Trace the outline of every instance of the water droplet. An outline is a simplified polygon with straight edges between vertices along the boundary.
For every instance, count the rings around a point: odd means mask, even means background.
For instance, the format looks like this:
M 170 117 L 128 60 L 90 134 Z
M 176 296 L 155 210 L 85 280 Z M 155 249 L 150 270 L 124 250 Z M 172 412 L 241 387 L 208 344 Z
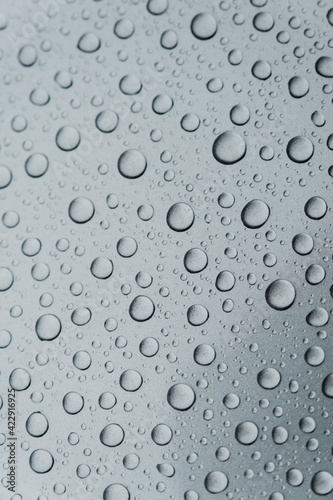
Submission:
M 192 208 L 188 204 L 181 202 L 172 205 L 167 214 L 166 220 L 169 227 L 175 231 L 179 232 L 188 230 L 192 226 L 195 217 Z
M 147 167 L 147 163 L 146 159 L 141 152 L 135 149 L 130 149 L 122 153 L 118 160 L 118 169 L 121 175 L 126 178 L 133 179 L 140 177 L 145 171 Z
M 60 321 L 58 317 L 52 314 L 47 314 L 38 318 L 35 328 L 37 334 L 40 340 L 45 341 L 49 341 L 53 340 L 58 337 L 61 331 L 62 326 Z
M 326 215 L 327 209 L 327 205 L 325 201 L 320 197 L 316 196 L 311 198 L 306 202 L 304 209 L 305 214 L 310 218 L 316 220 L 318 220 L 322 218 Z
M 296 292 L 294 286 L 287 280 L 279 279 L 274 281 L 270 284 L 266 290 L 265 297 L 268 304 L 273 308 L 277 310 L 285 310 L 292 306 L 295 300 L 296 296 Z
M 179 383 L 172 386 L 168 391 L 167 396 L 167 400 L 169 404 L 172 408 L 176 410 L 185 411 L 191 408 L 195 402 L 196 398 L 195 392 L 193 390 L 188 384 Z
M 114 131 L 117 127 L 119 120 L 117 113 L 111 110 L 106 110 L 99 113 L 96 118 L 96 126 L 101 132 L 105 133 L 109 133 Z
M 81 138 L 79 133 L 75 127 L 69 126 L 64 126 L 57 132 L 56 139 L 56 143 L 59 148 L 64 151 L 69 151 L 73 150 L 78 147 Z
M 104 490 L 103 495 L 103 500 L 130 500 L 130 495 L 128 490 L 124 485 L 117 483 L 115 483 L 110 485 Z
M 192 20 L 191 25 L 191 31 L 195 37 L 201 40 L 207 40 L 213 37 L 217 31 L 217 23 L 215 19 L 211 14 L 204 12 L 205 13 L 200 13 L 195 16 Z
M 44 175 L 48 169 L 49 163 L 48 158 L 43 154 L 40 153 L 36 153 L 32 155 L 26 160 L 25 167 L 25 169 L 28 175 L 32 177 L 36 178 L 40 177 Z
M 88 222 L 93 216 L 95 212 L 95 208 L 94 205 L 90 199 L 83 197 L 78 197 L 71 201 L 68 211 L 69 216 L 74 223 L 82 224 Z
M 9 377 L 9 383 L 12 388 L 16 391 L 23 391 L 27 389 L 30 385 L 31 383 L 31 379 L 30 375 L 27 370 L 26 370 L 22 368 L 15 368 L 11 373 Z
M 316 61 L 315 68 L 318 74 L 321 76 L 328 78 L 332 78 L 333 76 L 333 58 L 326 56 L 322 56 Z
M 100 40 L 97 36 L 96 34 L 89 32 L 81 36 L 78 42 L 77 47 L 83 52 L 88 53 L 92 53 L 96 51 L 100 48 L 101 44 Z
M 123 441 L 125 437 L 125 434 L 123 428 L 119 425 L 115 423 L 112 423 L 103 428 L 103 429 L 100 434 L 100 440 L 103 445 L 110 447 L 115 447 L 120 445 Z
M 297 163 L 304 163 L 308 161 L 313 155 L 314 151 L 314 147 L 312 143 L 307 137 L 298 136 L 293 138 L 288 142 L 287 149 L 287 154 L 289 158 L 293 161 Z
M 54 459 L 50 452 L 44 449 L 38 449 L 34 451 L 30 454 L 29 462 L 30 466 L 33 471 L 39 474 L 43 474 L 49 472 L 52 468 L 54 464 Z
M 259 372 L 257 379 L 258 380 L 258 384 L 263 388 L 267 390 L 270 390 L 275 388 L 279 385 L 281 380 L 281 376 L 279 372 L 274 368 L 265 368 Z
M 264 225 L 268 219 L 270 215 L 270 209 L 266 203 L 260 200 L 254 199 L 256 200 L 252 200 L 246 204 L 241 213 L 241 219 L 243 223 L 247 228 L 254 229 L 258 228 Z
M 110 277 L 113 271 L 113 264 L 111 260 L 107 258 L 103 257 L 99 257 L 95 259 L 94 259 L 91 265 L 90 269 L 93 276 L 99 279 L 106 279 Z
M 239 161 L 245 156 L 247 148 L 246 144 L 243 138 L 237 133 L 233 131 L 227 131 L 219 135 L 214 142 L 213 147 L 213 155 L 216 160 L 221 163 L 229 165 L 235 163 Z
M 129 313 L 132 319 L 139 322 L 146 321 L 150 319 L 154 315 L 155 308 L 154 304 L 151 299 L 146 296 L 140 295 L 133 300 L 131 304 L 129 309 Z
M 220 471 L 213 471 L 208 473 L 205 479 L 205 486 L 208 492 L 211 493 L 219 493 L 223 491 L 227 488 L 228 484 L 228 479 L 226 475 L 222 472 Z
M 2 292 L 8 290 L 12 285 L 14 281 L 14 278 L 13 274 L 10 269 L 9 269 L 5 267 L 0 267 L 0 292 Z
M 203 324 L 208 320 L 209 314 L 209 313 L 205 306 L 198 304 L 190 306 L 190 307 L 187 312 L 187 318 L 189 323 L 193 326 L 199 326 Z
M 237 425 L 235 432 L 235 436 L 238 442 L 241 444 L 245 445 L 249 445 L 253 444 L 256 440 L 258 436 L 259 432 L 258 428 L 256 424 L 250 421 L 245 421 Z
M 69 392 L 64 396 L 63 401 L 63 407 L 66 412 L 71 415 L 75 415 L 81 411 L 84 405 L 84 399 L 81 395 L 76 392 Z

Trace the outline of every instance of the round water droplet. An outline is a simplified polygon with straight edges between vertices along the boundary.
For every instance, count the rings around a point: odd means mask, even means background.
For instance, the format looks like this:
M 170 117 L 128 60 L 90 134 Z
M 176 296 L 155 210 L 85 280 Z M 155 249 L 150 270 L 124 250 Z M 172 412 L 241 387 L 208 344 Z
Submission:
M 310 160 L 314 152 L 314 147 L 312 143 L 308 138 L 301 136 L 296 136 L 289 141 L 287 147 L 287 154 L 290 159 L 291 160 L 297 163 L 304 163 Z
M 167 400 L 170 406 L 176 410 L 185 411 L 192 407 L 196 399 L 195 393 L 189 385 L 181 383 L 179 383 L 172 386 L 168 391 L 167 396 Z
M 152 104 L 152 108 L 154 112 L 160 115 L 164 114 L 171 110 L 173 106 L 173 100 L 169 95 L 165 94 L 158 94 L 153 100 Z
M 139 151 L 135 149 L 130 149 L 122 153 L 118 160 L 118 169 L 121 175 L 126 178 L 133 179 L 140 177 L 145 171 L 147 167 L 147 163 L 146 159 L 143 154 Z
M 81 411 L 84 405 L 84 399 L 81 395 L 76 392 L 69 392 L 64 396 L 63 401 L 63 407 L 66 412 L 71 415 L 75 415 Z
M 9 269 L 5 267 L 0 267 L 0 292 L 2 292 L 8 290 L 12 285 L 14 281 L 14 278 L 13 274 L 10 269 Z
M 295 468 L 293 468 L 288 470 L 286 476 L 287 482 L 290 486 L 297 487 L 301 485 L 303 483 L 304 479 L 303 475 L 301 471 Z
M 279 371 L 274 368 L 265 368 L 258 373 L 257 380 L 259 385 L 263 388 L 267 390 L 270 390 L 275 388 L 280 384 L 281 378 Z
M 75 309 L 71 315 L 71 320 L 75 325 L 82 326 L 86 324 L 91 320 L 92 314 L 89 308 L 84 307 L 80 307 Z
M 270 284 L 266 290 L 265 297 L 268 305 L 277 310 L 285 310 L 292 306 L 295 300 L 296 296 L 296 292 L 294 286 L 287 280 L 279 279 L 274 281 Z
M 223 491 L 227 488 L 228 484 L 228 479 L 226 475 L 222 472 L 220 471 L 213 471 L 208 473 L 205 479 L 205 486 L 208 492 L 211 493 L 219 493 Z
M 42 106 L 46 105 L 49 101 L 50 100 L 50 96 L 48 92 L 44 89 L 40 88 L 37 88 L 32 91 L 30 95 L 30 99 L 31 103 L 38 106 Z
M 26 161 L 25 165 L 25 169 L 28 175 L 32 177 L 37 178 L 43 176 L 46 172 L 48 168 L 49 164 L 48 158 L 43 154 L 39 153 L 32 154 Z
M 272 70 L 271 66 L 267 61 L 259 60 L 255 62 L 255 63 L 252 67 L 252 73 L 254 77 L 260 80 L 264 80 L 268 79 L 271 75 L 272 74 Z
M 138 466 L 140 464 L 140 460 L 139 456 L 134 453 L 129 453 L 131 454 L 128 454 L 124 457 L 123 462 L 124 467 L 129 470 L 135 470 Z
M 4 349 L 5 348 L 10 344 L 12 340 L 12 336 L 10 332 L 7 330 L 2 330 L 4 329 L 0 330 L 0 349 Z
M 93 216 L 95 212 L 95 208 L 94 205 L 90 199 L 83 197 L 78 197 L 71 201 L 68 211 L 69 216 L 74 223 L 82 224 L 88 222 Z
M 164 49 L 166 49 L 170 50 L 176 47 L 178 43 L 178 37 L 176 32 L 172 30 L 167 30 L 162 33 L 160 41 L 161 45 Z
M 82 35 L 79 40 L 77 46 L 82 52 L 88 53 L 92 53 L 96 51 L 100 48 L 101 44 L 100 40 L 97 36 L 96 34 L 89 32 Z
M 330 373 L 330 374 L 326 376 L 322 384 L 322 391 L 325 396 L 329 398 L 333 398 L 333 373 Z
M 181 126 L 185 131 L 189 132 L 193 132 L 197 130 L 200 124 L 200 120 L 198 116 L 197 115 L 192 113 L 187 113 L 189 114 L 184 115 L 182 119 L 181 120 Z
M 171 429 L 168 425 L 164 424 L 159 424 L 154 427 L 152 431 L 151 436 L 155 444 L 159 445 L 160 446 L 164 446 L 170 443 L 171 439 L 172 439 L 173 433 Z
M 321 76 L 328 78 L 332 78 L 333 76 L 333 58 L 326 56 L 322 56 L 316 61 L 315 68 L 318 74 Z
M 287 441 L 288 437 L 288 432 L 285 428 L 281 426 L 276 426 L 278 427 L 274 427 L 272 432 L 272 436 L 274 443 L 279 445 L 283 444 Z
M 132 319 L 139 322 L 146 321 L 150 319 L 153 315 L 155 310 L 155 306 L 151 299 L 146 296 L 141 295 L 136 297 L 132 302 L 129 309 L 129 313 Z
M 316 220 L 318 220 L 322 218 L 326 215 L 327 209 L 327 205 L 324 199 L 320 197 L 316 196 L 311 198 L 306 202 L 304 209 L 306 215 L 310 218 Z
M 216 458 L 220 461 L 223 462 L 228 460 L 230 456 L 230 451 L 224 446 L 222 446 L 218 448 L 215 454 Z
M 294 251 L 300 255 L 306 255 L 310 253 L 312 251 L 314 244 L 312 237 L 307 234 L 302 233 L 295 235 L 292 241 L 292 244 Z
M 256 440 L 258 436 L 259 432 L 258 428 L 256 424 L 250 421 L 246 421 L 237 425 L 235 432 L 235 436 L 237 440 L 240 444 L 246 445 L 250 445 L 254 443 Z
M 230 208 L 234 205 L 235 201 L 235 197 L 230 193 L 224 192 L 226 193 L 222 193 L 218 198 L 218 204 L 223 208 Z
M 26 256 L 31 257 L 37 255 L 41 249 L 42 244 L 40 240 L 32 237 L 33 238 L 28 238 L 23 242 L 22 247 L 22 251 Z
M 223 397 L 223 404 L 229 409 L 235 409 L 239 406 L 240 402 L 240 399 L 238 395 L 233 393 L 230 393 Z
M 85 370 L 89 368 L 92 362 L 90 354 L 86 351 L 82 350 L 76 352 L 73 357 L 73 363 L 76 368 L 81 370 Z
M 235 284 L 235 278 L 233 274 L 229 271 L 225 270 L 219 273 L 216 279 L 216 281 L 215 285 L 218 290 L 222 292 L 230 291 L 234 286 Z
M 305 361 L 311 366 L 318 366 L 322 364 L 325 358 L 325 353 L 323 349 L 319 346 L 312 346 L 306 351 L 305 356 Z
M 196 363 L 200 365 L 206 366 L 209 365 L 215 360 L 216 354 L 215 350 L 211 345 L 207 344 L 200 344 L 195 348 L 193 356 Z
M 15 368 L 11 373 L 9 377 L 9 383 L 12 388 L 16 391 L 23 391 L 27 389 L 30 385 L 31 383 L 31 379 L 30 375 L 27 370 L 26 370 L 22 368 Z
M 159 344 L 157 340 L 152 337 L 148 337 L 141 341 L 139 348 L 141 353 L 141 354 L 147 357 L 151 357 L 155 355 L 156 355 L 159 350 Z
M 132 256 L 136 253 L 138 246 L 136 240 L 130 237 L 124 237 L 119 240 L 117 244 L 117 251 L 119 255 L 125 258 L 128 258 Z
M 241 219 L 243 223 L 247 228 L 254 229 L 258 228 L 264 225 L 268 219 L 270 214 L 270 209 L 268 205 L 264 202 L 260 200 L 254 199 L 247 203 L 243 209 L 241 213 Z
M 267 32 L 271 30 L 274 26 L 275 22 L 273 17 L 270 13 L 266 12 L 258 12 L 253 19 L 253 26 L 259 31 L 263 32 Z
M 119 120 L 117 113 L 111 110 L 104 110 L 98 114 L 95 121 L 96 125 L 96 126 L 101 132 L 106 133 L 110 133 L 114 131 L 117 127 Z
M 107 410 L 111 409 L 112 408 L 116 405 L 117 401 L 117 399 L 115 395 L 113 393 L 109 392 L 105 392 L 101 394 L 99 398 L 99 404 L 102 409 Z
M 62 326 L 60 321 L 58 317 L 52 314 L 47 314 L 38 318 L 35 326 L 35 330 L 40 340 L 45 341 L 49 341 L 53 340 L 58 337 L 61 331 Z
M 204 12 L 205 13 L 200 13 L 195 16 L 192 20 L 191 25 L 191 31 L 195 37 L 201 40 L 205 40 L 209 39 L 213 37 L 217 31 L 217 23 L 215 19 L 211 14 Z
M 29 462 L 30 466 L 33 471 L 39 474 L 47 473 L 51 470 L 54 464 L 54 459 L 52 455 L 48 451 L 44 449 L 38 449 L 34 451 L 30 454 Z
M 320 495 L 327 495 L 333 491 L 333 477 L 331 473 L 326 471 L 318 471 L 313 477 L 311 483 L 311 488 L 315 494 Z
M 137 213 L 140 219 L 144 221 L 148 221 L 153 217 L 154 213 L 154 209 L 151 205 L 145 204 L 143 205 L 142 205 L 138 208 Z
M 64 126 L 57 132 L 56 139 L 56 143 L 59 148 L 64 151 L 69 151 L 73 150 L 78 147 L 81 138 L 79 133 L 75 127 L 69 126 Z
M 7 167 L 3 165 L 0 165 L 0 189 L 6 188 L 11 182 L 12 178 L 12 175 L 11 170 Z
M 126 39 L 130 38 L 133 34 L 135 29 L 133 22 L 129 19 L 123 18 L 116 22 L 114 29 L 114 33 L 121 39 Z
M 248 108 L 246 106 L 238 104 L 233 107 L 230 111 L 230 118 L 232 122 L 236 125 L 240 126 L 244 125 L 249 121 L 250 117 L 250 112 Z
M 113 271 L 113 264 L 111 260 L 107 258 L 103 257 L 99 257 L 95 259 L 94 259 L 91 265 L 90 269 L 93 276 L 99 279 L 106 279 L 110 277 Z
M 31 436 L 36 437 L 40 437 L 44 435 L 47 431 L 49 427 L 49 424 L 47 419 L 43 413 L 39 412 L 33 412 L 28 418 L 26 422 L 26 427 L 27 431 Z
M 317 264 L 311 264 L 307 269 L 305 275 L 307 282 L 312 285 L 316 285 L 320 283 L 324 280 L 326 274 L 325 271 L 322 266 L 321 266 Z
M 328 323 L 329 317 L 328 312 L 323 308 L 319 307 L 314 309 L 306 316 L 306 322 L 311 326 L 316 327 L 320 327 L 325 325 Z
M 34 65 L 37 60 L 37 52 L 34 46 L 27 44 L 22 47 L 19 51 L 18 55 L 18 59 L 21 64 L 26 67 L 30 67 L 30 66 Z
M 300 419 L 299 426 L 302 432 L 307 433 L 311 433 L 315 430 L 316 426 L 316 422 L 315 421 L 312 417 L 307 416 Z
M 168 225 L 172 230 L 180 232 L 188 230 L 193 224 L 195 217 L 194 213 L 191 207 L 187 204 L 182 202 L 178 202 L 171 206 L 167 213 L 166 220 Z
M 142 86 L 141 82 L 137 76 L 133 74 L 128 74 L 121 79 L 119 83 L 119 87 L 123 94 L 128 95 L 133 95 L 138 94 L 141 90 Z
M 69 73 L 65 71 L 60 71 L 56 73 L 55 78 L 54 76 L 55 81 L 61 88 L 66 89 L 71 87 L 73 83 L 73 81 Z
M 209 313 L 205 306 L 198 304 L 190 306 L 190 307 L 187 312 L 187 318 L 189 323 L 193 326 L 199 326 L 203 324 L 207 321 L 209 317 Z
M 103 495 L 103 500 L 130 500 L 130 495 L 128 490 L 124 485 L 117 483 L 115 483 L 110 485 L 104 490 Z
M 147 10 L 148 10 L 150 14 L 156 15 L 160 15 L 164 13 L 165 13 L 168 8 L 169 4 L 169 0 L 148 0 L 147 6 Z
M 119 381 L 121 388 L 129 392 L 134 392 L 138 390 L 141 386 L 143 382 L 142 376 L 141 375 L 138 371 L 131 369 L 127 370 L 125 370 L 121 375 Z
M 200 272 L 205 269 L 208 263 L 208 258 L 206 253 L 202 249 L 198 248 L 192 248 L 185 253 L 184 260 L 184 266 L 188 272 L 192 273 L 196 273 Z
M 308 93 L 309 89 L 309 84 L 307 80 L 303 77 L 299 76 L 294 76 L 289 80 L 288 85 L 289 91 L 292 97 L 296 98 L 300 98 L 305 96 Z
M 237 133 L 233 131 L 225 131 L 215 139 L 213 146 L 213 155 L 216 160 L 221 163 L 229 165 L 235 163 L 239 161 L 245 156 L 247 148 L 246 144 L 243 138 Z
M 100 440 L 103 445 L 110 447 L 114 447 L 118 446 L 123 442 L 125 435 L 123 428 L 119 425 L 115 423 L 112 423 L 103 428 L 103 429 L 100 434 Z

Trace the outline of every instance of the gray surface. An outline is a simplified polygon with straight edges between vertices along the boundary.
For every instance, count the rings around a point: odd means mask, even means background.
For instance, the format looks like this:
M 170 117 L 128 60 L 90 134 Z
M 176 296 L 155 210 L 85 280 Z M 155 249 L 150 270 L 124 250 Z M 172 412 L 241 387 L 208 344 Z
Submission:
M 11 332 L 12 342 L 4 348 L 6 334 L 1 333 L 0 364 L 1 478 L 7 474 L 7 388 L 11 385 L 17 390 L 18 481 L 17 496 L 8 495 L 5 478 L 1 480 L 0 498 L 16 500 L 101 499 L 107 486 L 119 483 L 125 487 L 106 490 L 103 500 L 205 500 L 210 498 L 292 500 L 332 497 L 332 378 L 332 295 L 332 181 L 333 13 L 328 2 L 255 0 L 226 2 L 209 1 L 151 0 L 150 10 L 167 8 L 163 14 L 152 15 L 144 1 L 13 1 L 3 6 L 0 18 L 1 80 L 1 163 L 13 173 L 10 184 L 0 190 L 0 265 L 12 271 L 13 284 L 0 294 L 0 328 Z M 36 449 L 45 449 L 55 458 L 51 471 L 38 475 L 28 463 Z M 189 270 L 205 261 L 183 260 L 187 251 L 196 247 L 206 251 L 208 265 L 195 274 Z M 171 427 L 172 440 L 161 447 L 151 430 L 159 423 Z M 63 396 L 74 391 L 84 398 L 84 407 L 76 414 L 67 413 L 72 398 Z M 159 351 L 149 358 L 140 344 L 147 336 L 157 339 Z M 118 403 L 111 409 L 102 409 L 98 401 L 103 392 L 113 392 Z M 114 110 L 102 123 L 114 130 L 105 134 L 96 127 L 95 118 L 104 110 Z M 288 431 L 287 442 L 277 445 L 273 429 L 279 426 Z M 255 427 L 238 426 L 250 420 L 259 428 L 253 444 L 243 444 Z M 206 86 L 212 78 L 223 80 L 223 89 L 211 93 Z M 109 424 L 120 425 L 101 439 L 116 446 L 105 446 L 100 439 L 100 432 Z M 309 246 L 292 244 L 295 234 L 307 233 Z M 26 254 L 39 243 L 22 243 L 29 238 L 40 239 L 41 249 L 34 257 Z M 231 454 L 225 462 L 216 459 L 216 450 L 223 445 Z M 9 271 L 1 271 L 0 288 L 7 288 L 12 279 Z M 43 433 L 44 417 L 27 417 L 39 411 L 48 419 L 48 430 L 39 438 L 30 433 Z M 162 45 L 175 43 L 175 35 L 160 37 L 167 30 L 173 30 L 179 43 L 170 50 Z M 134 452 L 141 460 L 135 471 L 125 468 L 133 459 Z M 86 32 L 95 35 L 80 42 L 81 48 L 98 48 L 85 53 L 76 46 Z M 27 159 L 36 152 L 47 156 L 48 162 L 40 156 L 25 167 Z M 207 348 L 200 359 L 196 346 L 208 343 L 214 350 Z M 190 24 L 198 13 L 210 13 L 216 21 L 203 17 Z M 293 487 L 293 476 L 303 474 L 303 484 Z M 189 385 L 177 398 L 174 384 Z M 70 444 L 69 434 L 77 433 L 79 444 Z M 70 205 L 73 200 L 83 197 L 92 201 Z M 7 170 L 1 170 L 0 181 L 6 184 Z M 227 282 L 217 275 L 227 269 Z M 142 151 L 121 157 L 126 150 Z M 102 256 L 114 264 L 103 261 L 91 262 Z M 147 344 L 154 354 L 156 342 Z M 254 17 L 264 11 L 271 16 Z M 183 119 L 189 112 L 198 116 Z

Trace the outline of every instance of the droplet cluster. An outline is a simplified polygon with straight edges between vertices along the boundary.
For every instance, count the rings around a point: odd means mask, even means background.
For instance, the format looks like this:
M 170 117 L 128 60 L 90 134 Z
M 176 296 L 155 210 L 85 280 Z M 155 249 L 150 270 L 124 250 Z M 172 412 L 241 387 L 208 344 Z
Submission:
M 7 457 L 7 387 L 17 390 L 18 489 L 9 500 L 208 500 L 215 497 L 231 500 L 291 500 L 333 498 L 332 442 L 333 422 L 332 264 L 333 94 L 333 9 L 327 1 L 265 0 L 126 0 L 58 0 L 38 2 L 16 1 L 1 5 L 0 22 L 1 97 L 0 184 L 0 423 L 0 456 Z M 1 467 L 0 498 L 6 497 L 8 463 Z

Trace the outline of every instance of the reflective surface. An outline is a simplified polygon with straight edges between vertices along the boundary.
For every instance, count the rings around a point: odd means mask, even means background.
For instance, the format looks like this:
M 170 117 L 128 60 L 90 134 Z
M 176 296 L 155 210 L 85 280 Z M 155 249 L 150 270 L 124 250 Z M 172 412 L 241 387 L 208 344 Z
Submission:
M 333 11 L 328 2 L 255 0 L 248 1 L 123 0 L 16 0 L 0 7 L 1 106 L 0 225 L 0 408 L 1 498 L 16 500 L 51 500 L 58 498 L 78 500 L 208 500 L 213 497 L 240 500 L 296 500 L 332 497 L 332 409 L 333 387 L 332 301 L 333 53 Z M 9 440 L 7 429 L 7 388 L 16 390 L 17 492 L 7 491 Z

